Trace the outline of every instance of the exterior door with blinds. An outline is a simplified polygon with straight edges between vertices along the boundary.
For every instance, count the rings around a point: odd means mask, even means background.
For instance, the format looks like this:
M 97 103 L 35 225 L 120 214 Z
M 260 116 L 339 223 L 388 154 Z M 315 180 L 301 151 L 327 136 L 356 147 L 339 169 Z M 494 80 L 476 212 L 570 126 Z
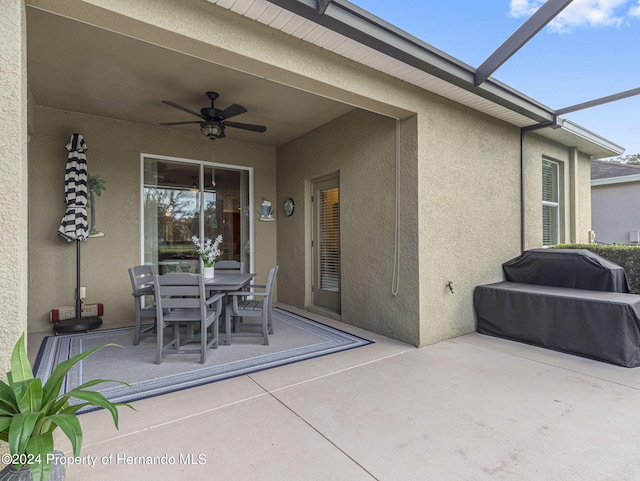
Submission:
M 314 234 L 313 239 L 314 278 L 313 285 L 313 297 L 315 305 L 339 312 L 341 307 L 340 288 L 340 213 L 339 190 L 339 177 L 337 176 L 320 180 L 313 183 Z

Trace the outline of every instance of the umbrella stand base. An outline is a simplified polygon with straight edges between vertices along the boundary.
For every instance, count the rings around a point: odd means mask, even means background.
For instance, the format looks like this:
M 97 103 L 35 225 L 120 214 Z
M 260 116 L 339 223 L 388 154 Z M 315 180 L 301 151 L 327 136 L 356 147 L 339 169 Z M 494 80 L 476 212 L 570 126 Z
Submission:
M 102 318 L 89 316 L 87 317 L 68 319 L 54 323 L 53 330 L 55 336 L 61 333 L 83 332 L 87 332 L 96 328 L 102 325 Z

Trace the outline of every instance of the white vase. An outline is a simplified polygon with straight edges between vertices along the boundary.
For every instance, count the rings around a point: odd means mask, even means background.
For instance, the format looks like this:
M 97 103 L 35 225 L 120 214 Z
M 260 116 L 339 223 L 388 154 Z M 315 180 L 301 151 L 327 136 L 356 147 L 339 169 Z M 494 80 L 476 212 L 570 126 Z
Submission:
M 203 270 L 203 276 L 206 278 L 214 278 L 214 267 L 204 267 Z

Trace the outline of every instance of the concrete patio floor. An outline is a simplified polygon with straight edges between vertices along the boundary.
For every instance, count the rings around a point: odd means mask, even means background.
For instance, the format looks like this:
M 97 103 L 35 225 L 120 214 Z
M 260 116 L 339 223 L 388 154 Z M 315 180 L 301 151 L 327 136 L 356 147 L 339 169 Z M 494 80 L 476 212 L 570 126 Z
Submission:
M 101 411 L 81 415 L 84 437 L 81 464 L 67 467 L 67 481 L 128 479 L 143 480 L 320 480 L 324 481 L 407 480 L 640 480 L 640 373 L 640 369 L 628 369 L 473 333 L 421 349 L 375 335 L 311 313 L 281 306 L 377 342 L 363 347 L 133 403 L 136 411 L 121 408 L 120 431 L 116 431 L 107 412 Z M 60 446 L 70 455 L 69 443 L 59 432 Z

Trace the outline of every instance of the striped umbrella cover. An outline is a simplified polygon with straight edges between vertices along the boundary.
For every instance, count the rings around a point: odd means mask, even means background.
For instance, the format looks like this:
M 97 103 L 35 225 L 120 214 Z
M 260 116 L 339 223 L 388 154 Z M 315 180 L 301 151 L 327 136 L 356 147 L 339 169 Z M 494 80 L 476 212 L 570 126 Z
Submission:
M 87 240 L 88 236 L 87 210 L 86 209 L 88 197 L 87 182 L 87 166 L 85 153 L 87 149 L 83 136 L 79 134 L 72 134 L 70 141 L 66 148 L 69 152 L 66 166 L 65 179 L 65 200 L 67 204 L 67 209 L 58 230 L 58 234 L 69 242 L 76 240 L 83 241 Z

